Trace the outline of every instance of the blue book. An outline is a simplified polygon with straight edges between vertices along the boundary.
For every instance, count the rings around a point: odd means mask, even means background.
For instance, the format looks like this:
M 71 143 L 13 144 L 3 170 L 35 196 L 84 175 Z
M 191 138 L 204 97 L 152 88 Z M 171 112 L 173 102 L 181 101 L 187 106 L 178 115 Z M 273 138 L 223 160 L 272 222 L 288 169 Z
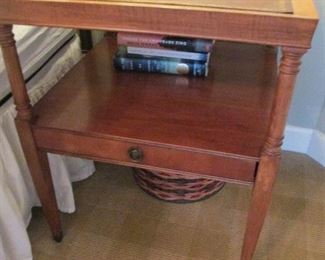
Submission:
M 207 76 L 208 72 L 208 64 L 205 62 L 200 62 L 188 60 L 175 59 L 157 58 L 138 58 L 118 55 L 114 57 L 114 67 L 119 70 L 124 71 L 135 71 L 139 72 L 160 73 L 172 74 L 183 75 L 189 75 L 193 76 L 202 77 Z

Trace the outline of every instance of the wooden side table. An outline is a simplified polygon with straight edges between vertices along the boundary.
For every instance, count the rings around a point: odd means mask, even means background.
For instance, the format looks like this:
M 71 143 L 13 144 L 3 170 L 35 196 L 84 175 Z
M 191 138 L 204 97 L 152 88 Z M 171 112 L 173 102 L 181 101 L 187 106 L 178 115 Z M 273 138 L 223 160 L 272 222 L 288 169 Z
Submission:
M 46 153 L 51 152 L 89 158 L 101 161 L 167 172 L 208 175 L 223 181 L 254 185 L 242 251 L 241 259 L 251 259 L 270 203 L 273 185 L 279 164 L 284 128 L 291 99 L 302 56 L 309 47 L 319 18 L 311 0 L 238 1 L 186 0 L 125 0 L 2 0 L 0 4 L 0 41 L 17 111 L 16 124 L 33 180 L 55 240 L 62 241 L 62 231 Z M 149 75 L 115 72 L 110 61 L 115 48 L 114 39 L 105 40 L 91 52 L 55 87 L 33 108 L 30 104 L 23 78 L 12 32 L 12 24 L 23 24 L 117 31 L 141 32 L 211 38 L 230 42 L 218 42 L 209 77 L 205 79 L 179 78 L 173 76 Z M 265 46 L 282 47 L 282 59 L 277 71 L 275 49 Z M 140 158 L 133 158 L 130 153 L 132 149 L 144 155 Z

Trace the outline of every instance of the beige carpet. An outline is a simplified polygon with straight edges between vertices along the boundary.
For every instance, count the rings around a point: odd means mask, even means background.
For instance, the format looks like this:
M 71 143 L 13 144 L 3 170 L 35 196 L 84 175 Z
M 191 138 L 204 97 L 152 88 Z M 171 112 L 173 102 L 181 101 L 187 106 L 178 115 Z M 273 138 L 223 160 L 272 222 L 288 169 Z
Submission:
M 102 164 L 98 164 L 96 174 L 86 181 L 75 183 L 75 189 L 77 212 L 73 214 L 61 214 L 65 235 L 63 242 L 59 244 L 53 242 L 47 225 L 39 209 L 33 210 L 33 218 L 28 230 L 32 243 L 35 260 L 48 259 L 95 259 L 126 260 L 130 259 L 171 260 L 239 259 L 251 187 L 227 184 L 221 192 L 202 202 L 190 204 L 171 204 L 154 199 L 139 189 L 133 181 L 132 172 L 129 168 Z M 284 153 L 280 171 L 274 191 L 273 202 L 260 239 L 254 259 L 261 260 L 267 259 L 282 260 L 325 260 L 325 169 L 306 156 L 292 153 Z

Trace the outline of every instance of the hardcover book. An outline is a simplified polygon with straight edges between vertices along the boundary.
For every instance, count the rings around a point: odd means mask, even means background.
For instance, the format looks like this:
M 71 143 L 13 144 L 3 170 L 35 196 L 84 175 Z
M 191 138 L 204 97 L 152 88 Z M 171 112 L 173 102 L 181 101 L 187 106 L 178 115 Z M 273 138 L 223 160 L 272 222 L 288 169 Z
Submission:
M 208 64 L 200 62 L 187 60 L 183 60 L 158 58 L 138 58 L 123 56 L 114 56 L 114 67 L 119 70 L 124 71 L 136 71 L 140 72 L 161 73 L 173 74 L 184 75 L 190 75 L 200 77 L 207 76 L 208 72 Z
M 164 49 L 169 49 L 177 51 L 192 52 L 197 52 L 206 53 L 211 52 L 214 42 L 213 40 L 202 39 L 190 38 L 171 36 L 165 36 L 149 34 L 130 33 L 118 32 L 117 39 L 118 45 L 123 45 L 127 46 L 147 48 Z
M 119 46 L 118 49 L 118 53 L 129 56 L 132 56 L 137 57 L 135 56 L 144 57 L 156 57 L 173 58 L 180 59 L 193 60 L 198 61 L 205 62 L 209 61 L 210 53 L 205 53 L 189 52 L 179 51 L 164 49 L 157 49 L 127 46 Z

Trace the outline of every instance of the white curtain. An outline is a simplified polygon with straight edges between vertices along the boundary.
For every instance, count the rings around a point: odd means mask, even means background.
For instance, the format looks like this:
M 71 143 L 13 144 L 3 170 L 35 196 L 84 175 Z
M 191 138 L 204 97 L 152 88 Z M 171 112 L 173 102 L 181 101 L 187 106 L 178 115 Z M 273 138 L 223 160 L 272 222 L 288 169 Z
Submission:
M 24 156 L 19 142 L 17 133 L 14 122 L 15 110 L 11 99 L 5 105 L 0 108 L 0 260 L 15 260 L 32 259 L 32 255 L 31 248 L 26 228 L 31 218 L 31 207 L 40 205 L 39 200 L 34 188 Z M 95 170 L 93 162 L 81 159 L 49 154 L 49 161 L 59 209 L 64 212 L 71 213 L 75 211 L 75 206 L 71 182 L 84 179 L 90 176 Z M 81 57 L 79 46 L 79 42 L 77 39 L 59 52 L 63 55 L 59 55 L 53 60 L 30 82 L 31 87 L 29 94 L 32 104 L 36 102 L 68 71 Z

